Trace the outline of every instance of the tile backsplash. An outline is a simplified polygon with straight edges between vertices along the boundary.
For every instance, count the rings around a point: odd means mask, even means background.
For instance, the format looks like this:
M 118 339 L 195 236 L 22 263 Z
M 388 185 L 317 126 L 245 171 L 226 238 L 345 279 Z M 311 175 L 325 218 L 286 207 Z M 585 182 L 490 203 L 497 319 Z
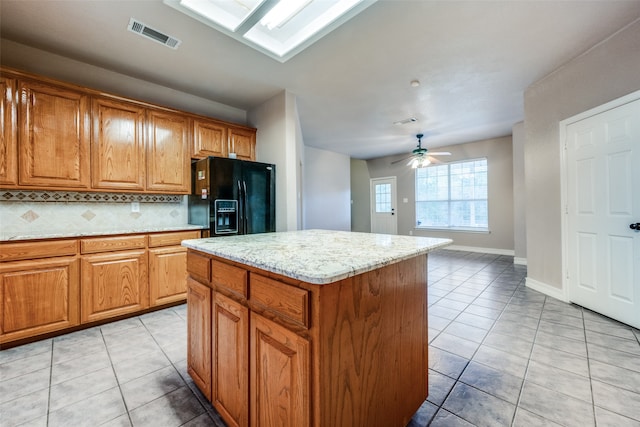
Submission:
M 43 191 L 1 191 L 0 196 L 0 226 L 3 232 L 27 234 L 39 231 L 73 232 L 79 230 L 104 230 L 149 227 L 147 228 L 180 226 L 188 223 L 187 196 L 177 195 L 159 195 L 108 193 L 86 193 Z M 139 211 L 134 213 L 133 202 L 139 204 Z

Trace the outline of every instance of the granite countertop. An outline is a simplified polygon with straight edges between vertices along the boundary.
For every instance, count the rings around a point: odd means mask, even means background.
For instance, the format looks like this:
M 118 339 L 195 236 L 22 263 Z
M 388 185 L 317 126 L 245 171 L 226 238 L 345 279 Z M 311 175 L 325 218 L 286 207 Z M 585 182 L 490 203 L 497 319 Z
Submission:
M 424 254 L 453 243 L 447 239 L 322 230 L 304 230 L 298 231 L 269 233 L 186 240 L 182 242 L 183 246 L 206 253 L 295 279 L 315 284 L 326 284 L 379 268 L 383 266 Z
M 89 229 L 59 230 L 35 230 L 31 233 L 19 232 L 13 232 L 10 230 L 0 230 L 0 241 L 12 241 L 27 240 L 46 239 L 63 238 L 86 237 L 109 235 L 146 233 L 178 231 L 200 230 L 204 228 L 198 225 L 184 224 L 185 225 L 165 226 L 158 226 L 146 227 L 142 225 L 135 227 L 132 226 L 120 228 L 98 229 L 93 228 Z

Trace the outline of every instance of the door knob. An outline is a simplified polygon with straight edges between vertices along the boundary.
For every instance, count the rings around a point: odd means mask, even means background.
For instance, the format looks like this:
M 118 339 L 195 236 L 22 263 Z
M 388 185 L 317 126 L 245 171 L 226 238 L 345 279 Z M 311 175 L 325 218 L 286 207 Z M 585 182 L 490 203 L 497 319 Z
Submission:
M 634 230 L 640 231 L 640 222 L 634 224 L 630 224 L 630 228 Z

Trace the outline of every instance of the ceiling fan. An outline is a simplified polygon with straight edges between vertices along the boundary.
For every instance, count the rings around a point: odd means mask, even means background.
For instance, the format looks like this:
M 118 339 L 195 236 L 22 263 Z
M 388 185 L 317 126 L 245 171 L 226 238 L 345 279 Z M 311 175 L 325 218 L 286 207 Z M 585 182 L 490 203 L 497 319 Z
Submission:
M 417 134 L 418 142 L 417 148 L 415 148 L 409 156 L 398 160 L 391 163 L 391 164 L 395 164 L 405 160 L 410 159 L 407 165 L 413 168 L 425 167 L 433 163 L 441 163 L 434 158 L 430 157 L 433 156 L 451 155 L 451 152 L 431 152 L 421 146 L 421 139 L 425 136 L 422 134 Z

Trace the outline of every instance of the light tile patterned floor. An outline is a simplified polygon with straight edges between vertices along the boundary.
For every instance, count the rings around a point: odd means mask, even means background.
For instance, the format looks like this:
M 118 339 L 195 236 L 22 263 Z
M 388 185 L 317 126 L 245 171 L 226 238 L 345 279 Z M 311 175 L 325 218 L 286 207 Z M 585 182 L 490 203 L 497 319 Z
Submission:
M 411 421 L 410 426 L 591 426 L 640 427 L 640 331 L 618 323 L 579 307 L 565 304 L 524 287 L 525 268 L 512 265 L 512 257 L 443 250 L 429 255 L 430 395 Z M 223 424 L 211 406 L 198 391 L 186 372 L 186 305 L 176 307 L 11 349 L 0 351 L 0 426 L 218 426 Z

